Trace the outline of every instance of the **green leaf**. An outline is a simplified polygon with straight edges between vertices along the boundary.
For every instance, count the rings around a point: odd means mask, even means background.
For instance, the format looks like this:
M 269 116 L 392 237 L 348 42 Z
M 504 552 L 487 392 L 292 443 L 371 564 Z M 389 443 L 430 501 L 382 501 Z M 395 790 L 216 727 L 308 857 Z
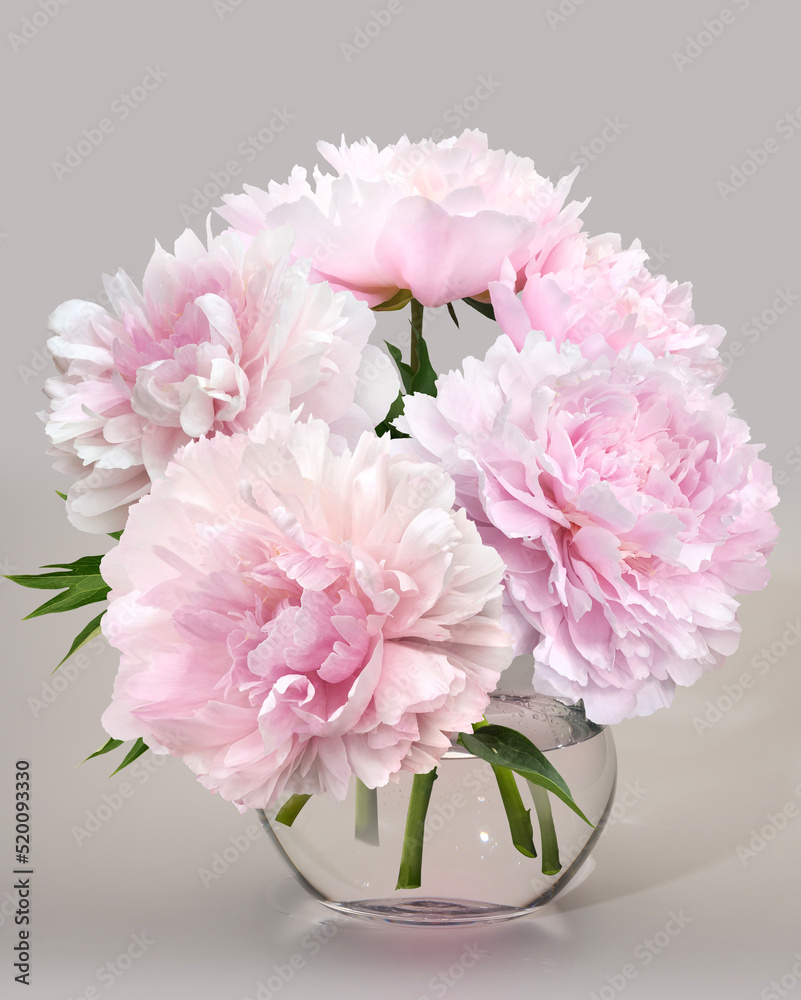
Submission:
M 67 572 L 9 576 L 8 578 L 22 586 L 38 589 L 62 589 L 71 585 L 72 580 L 81 577 L 93 575 L 99 576 L 99 566 L 102 556 L 91 556 L 82 558 L 73 563 L 67 564 L 49 564 L 39 568 L 46 569 L 61 569 Z
M 391 298 L 376 306 L 372 307 L 372 311 L 394 311 L 399 310 L 405 307 L 411 299 L 412 295 L 411 291 L 407 289 L 401 289 Z
M 427 345 L 421 334 L 417 340 L 417 349 L 418 367 L 412 378 L 410 388 L 406 391 L 423 393 L 433 396 L 437 396 L 436 384 L 437 374 L 431 365 Z
M 375 429 L 379 436 L 389 435 L 394 438 L 405 438 L 409 436 L 393 427 L 393 421 L 404 412 L 404 394 L 421 393 L 437 396 L 436 384 L 437 374 L 432 367 L 427 346 L 422 334 L 423 314 L 423 306 L 412 298 L 411 341 L 412 364 L 407 364 L 402 359 L 402 352 L 397 346 L 385 341 L 386 346 L 398 369 L 401 379 L 403 390 L 393 403 L 387 416 Z
M 528 781 L 545 789 L 558 797 L 589 825 L 593 826 L 574 801 L 566 782 L 540 751 L 524 735 L 505 727 L 490 724 L 479 728 L 472 734 L 460 733 L 457 741 L 475 756 L 493 765 L 510 768 Z
M 107 753 L 124 744 L 124 741 L 110 738 L 104 746 L 87 757 L 84 761 L 85 762 L 93 758 Z
M 121 764 L 112 772 L 111 777 L 126 767 L 149 749 L 140 736 L 135 742 L 132 748 L 127 754 Z
M 385 341 L 386 346 L 398 369 L 400 374 L 403 387 L 406 393 L 413 391 L 412 386 L 414 377 L 414 373 L 411 366 L 402 361 L 402 352 L 397 346 Z
M 99 555 L 85 557 L 68 564 L 51 564 L 40 568 L 47 569 L 60 569 L 64 572 L 29 575 L 9 575 L 7 578 L 22 586 L 35 589 L 63 590 L 25 617 L 28 619 L 50 613 L 66 611 L 106 599 L 110 589 L 103 580 L 99 571 L 100 562 L 103 557 Z
M 67 494 L 65 494 L 57 490 L 56 489 L 56 494 L 60 497 L 66 502 L 68 498 Z
M 112 772 L 112 776 L 126 767 L 149 749 L 142 739 L 138 738 L 128 752 L 120 765 Z M 103 755 L 116 749 L 126 741 L 110 738 L 106 744 L 101 748 L 88 756 L 84 762 L 98 756 Z
M 116 540 L 120 539 L 123 533 L 122 528 L 121 530 L 109 533 L 108 532 L 108 536 Z
M 449 314 L 456 326 L 459 330 L 459 322 L 452 302 L 448 302 L 447 306 Z
M 101 632 L 100 623 L 106 611 L 103 612 L 87 624 L 75 638 L 68 652 L 55 668 L 53 672 L 56 670 L 80 648 Z
M 411 366 L 402 361 L 402 353 L 395 345 L 385 342 L 390 354 L 395 362 L 400 374 L 404 392 L 408 394 L 419 392 L 434 396 L 436 395 L 435 383 L 438 375 L 431 364 L 427 345 L 423 337 L 419 335 L 416 342 L 417 348 L 418 369 L 414 371 Z
M 287 826 L 291 826 L 299 813 L 311 797 L 309 794 L 293 794 L 283 805 L 276 815 L 275 821 Z
M 375 429 L 377 435 L 381 436 L 388 434 L 393 438 L 408 438 L 408 435 L 400 431 L 392 425 L 392 421 L 403 413 L 404 407 L 404 395 L 400 392 L 398 396 L 393 402 L 387 416 Z
M 466 297 L 461 301 L 463 301 L 479 312 L 487 318 L 495 321 L 495 316 L 494 309 L 491 303 L 485 303 L 470 297 Z

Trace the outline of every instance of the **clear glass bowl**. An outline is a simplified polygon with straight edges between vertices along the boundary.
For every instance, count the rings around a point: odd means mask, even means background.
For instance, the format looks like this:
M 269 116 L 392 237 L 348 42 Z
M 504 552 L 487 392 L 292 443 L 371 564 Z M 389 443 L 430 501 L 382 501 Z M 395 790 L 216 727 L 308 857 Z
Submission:
M 550 796 L 562 867 L 556 876 L 543 875 L 540 858 L 529 859 L 513 848 L 508 823 L 491 767 L 456 745 L 441 759 L 427 815 L 420 890 L 396 890 L 412 775 L 402 774 L 400 781 L 378 789 L 378 847 L 354 836 L 355 788 L 352 784 L 345 802 L 338 803 L 325 796 L 315 796 L 306 804 L 290 828 L 274 821 L 283 800 L 268 812 L 258 811 L 263 826 L 299 882 L 324 905 L 355 916 L 406 924 L 442 925 L 495 922 L 523 915 L 549 902 L 572 880 L 587 858 L 605 824 L 614 799 L 617 766 L 612 731 L 588 721 L 581 706 L 566 706 L 553 699 L 537 695 L 495 694 L 486 715 L 487 721 L 521 731 L 544 753 L 566 781 L 575 801 L 595 827 L 588 826 L 556 797 Z M 526 807 L 533 805 L 525 780 L 517 779 Z M 532 807 L 535 845 L 539 843 L 536 813 Z

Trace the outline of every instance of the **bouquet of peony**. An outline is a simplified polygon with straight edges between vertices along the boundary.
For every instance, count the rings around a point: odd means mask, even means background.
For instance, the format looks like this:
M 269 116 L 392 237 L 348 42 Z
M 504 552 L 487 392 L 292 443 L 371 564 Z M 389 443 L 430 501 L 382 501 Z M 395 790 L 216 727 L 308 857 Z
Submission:
M 139 289 L 122 271 L 104 280 L 110 306 L 72 299 L 51 314 L 49 347 L 58 371 L 47 383 L 46 430 L 57 467 L 70 477 L 65 513 L 73 527 L 117 540 L 110 552 L 12 579 L 25 586 L 62 591 L 34 612 L 35 616 L 104 602 L 104 610 L 77 635 L 69 654 L 100 632 L 122 653 L 112 701 L 102 719 L 109 740 L 93 757 L 129 744 L 122 767 L 149 749 L 181 757 L 203 785 L 243 809 L 277 808 L 277 822 L 290 825 L 312 795 L 342 800 L 356 781 L 358 809 L 369 817 L 376 789 L 410 772 L 413 780 L 397 888 L 420 886 L 424 820 L 441 757 L 456 744 L 493 766 L 515 847 L 535 857 L 531 820 L 513 774 L 547 793 L 534 797 L 543 838 L 543 866 L 555 866 L 548 793 L 583 815 L 560 774 L 526 736 L 483 719 L 492 692 L 515 655 L 534 654 L 533 690 L 570 704 L 582 700 L 589 718 L 604 725 L 670 705 L 676 685 L 690 685 L 737 648 L 737 594 L 763 588 L 775 533 L 771 472 L 719 385 L 721 328 L 695 322 L 689 288 L 649 272 L 641 246 L 583 232 L 578 202 L 567 202 L 572 176 L 552 184 L 526 159 L 488 148 L 485 135 L 468 131 L 442 142 L 319 145 L 334 172 L 294 170 L 287 182 L 228 196 L 218 211 L 230 228 L 204 242 L 187 230 L 170 253 L 157 246 Z M 422 333 L 425 308 L 447 306 L 457 329 L 459 310 L 474 309 L 496 325 L 497 337 L 483 358 L 465 357 L 461 370 L 436 374 Z M 377 311 L 409 310 L 409 352 L 370 343 Z

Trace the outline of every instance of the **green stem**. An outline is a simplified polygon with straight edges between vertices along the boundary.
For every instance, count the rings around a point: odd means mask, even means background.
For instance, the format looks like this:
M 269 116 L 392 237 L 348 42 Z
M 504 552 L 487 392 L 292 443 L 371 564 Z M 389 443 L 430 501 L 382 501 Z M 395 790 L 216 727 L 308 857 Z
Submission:
M 413 373 L 419 372 L 420 362 L 418 347 L 419 342 L 423 334 L 423 325 L 424 307 L 417 299 L 411 298 L 411 335 L 410 366 Z
M 492 766 L 507 816 L 514 846 L 521 853 L 528 857 L 535 858 L 537 854 L 533 839 L 533 832 L 530 814 L 530 810 L 525 809 L 517 783 L 513 773 L 509 768 L 496 765 Z
M 556 875 L 561 869 L 557 839 L 548 792 L 543 788 L 529 781 L 529 787 L 537 814 L 542 842 L 542 872 L 546 875 Z
M 291 826 L 299 813 L 311 797 L 309 794 L 293 794 L 283 805 L 276 815 L 275 821 L 287 826 Z
M 421 875 L 425 820 L 434 782 L 437 776 L 437 770 L 435 768 L 425 774 L 414 774 L 408 809 L 399 874 L 396 889 L 412 889 L 421 887 Z
M 356 786 L 355 817 L 355 835 L 357 839 L 374 846 L 379 846 L 378 814 L 377 789 L 370 789 L 364 783 L 357 779 Z

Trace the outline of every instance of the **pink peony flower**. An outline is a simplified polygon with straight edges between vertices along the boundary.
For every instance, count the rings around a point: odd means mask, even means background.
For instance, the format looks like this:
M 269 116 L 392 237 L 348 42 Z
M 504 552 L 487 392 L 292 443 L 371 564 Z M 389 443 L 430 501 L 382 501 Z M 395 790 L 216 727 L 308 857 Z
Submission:
M 102 631 L 123 654 L 112 701 L 102 720 L 107 731 L 119 739 L 141 737 L 158 751 L 182 756 L 203 785 L 242 807 L 267 807 L 285 792 L 328 793 L 341 801 L 353 774 L 371 787 L 385 784 L 397 771 L 428 772 L 449 746 L 448 734 L 480 719 L 501 672 L 511 660 L 511 639 L 501 626 L 503 564 L 462 511 L 453 512 L 454 486 L 448 475 L 410 455 L 391 455 L 392 441 L 367 433 L 338 457 L 330 449 L 328 428 L 319 420 L 293 424 L 291 418 L 271 413 L 251 432 L 187 444 L 146 498 L 134 507 L 119 545 L 103 559 L 101 570 L 112 589 Z
M 334 431 L 351 440 L 383 420 L 400 387 L 389 358 L 366 343 L 375 321 L 368 308 L 348 294 L 307 282 L 309 263 L 289 263 L 292 233 L 286 229 L 261 235 L 246 249 L 241 239 L 230 232 L 210 241 L 207 249 L 189 229 L 176 242 L 174 256 L 157 247 L 145 273 L 141 295 L 123 271 L 105 282 L 113 314 L 93 302 L 65 301 L 50 317 L 51 339 L 47 342 L 61 374 L 45 383 L 51 411 L 44 415 L 59 469 L 78 477 L 69 491 L 67 508 L 71 523 L 84 530 L 101 533 L 124 528 L 128 506 L 148 491 L 179 447 L 192 439 L 251 428 L 267 410 L 296 411 L 326 420 Z
M 500 336 L 483 361 L 467 358 L 463 370 L 438 379 L 438 397 L 412 395 L 397 426 L 415 436 L 425 457 L 433 457 L 455 480 L 458 501 L 506 562 L 507 627 L 516 634 L 518 653 L 535 653 L 535 688 L 567 701 L 584 700 L 588 716 L 603 724 L 670 705 L 676 685 L 688 685 L 735 650 L 739 636 L 736 593 L 758 590 L 768 581 L 765 559 L 777 532 L 769 510 L 777 501 L 769 466 L 758 458 L 745 423 L 733 414 L 729 396 L 715 395 L 684 359 L 655 357 L 641 345 L 588 360 L 574 344 L 551 341 L 532 331 L 518 350 L 507 335 Z
M 501 280 L 489 286 L 497 320 L 519 349 L 532 329 L 541 331 L 558 344 L 566 341 L 580 345 L 584 356 L 595 358 L 612 348 L 618 354 L 633 344 L 642 343 L 657 357 L 670 352 L 688 358 L 700 373 L 714 382 L 724 373 L 717 349 L 726 333 L 722 327 L 696 324 L 692 308 L 691 285 L 669 282 L 663 275 L 653 275 L 644 265 L 647 255 L 636 240 L 629 250 L 622 250 L 618 234 L 607 234 L 592 238 L 580 234 L 565 240 L 549 262 L 549 273 L 529 272 L 519 298 L 514 292 L 519 280 L 512 266 L 507 264 Z
M 305 170 L 296 166 L 286 184 L 269 183 L 267 192 L 247 185 L 244 194 L 226 196 L 220 214 L 240 232 L 253 235 L 264 229 L 290 223 L 297 233 L 296 254 L 314 259 L 311 280 L 327 280 L 336 288 L 347 288 L 374 307 L 407 290 L 426 306 L 438 306 L 459 298 L 485 296 L 490 282 L 498 280 L 505 257 L 522 277 L 525 267 L 532 273 L 549 268 L 550 256 L 565 237 L 580 228 L 577 219 L 583 205 L 574 202 L 563 208 L 574 174 L 555 185 L 535 172 L 532 160 L 489 148 L 485 134 L 466 129 L 459 138 L 411 143 L 406 137 L 380 150 L 370 140 L 337 147 L 320 142 L 319 151 L 337 171 L 337 176 L 314 170 L 315 188 L 308 183 Z

